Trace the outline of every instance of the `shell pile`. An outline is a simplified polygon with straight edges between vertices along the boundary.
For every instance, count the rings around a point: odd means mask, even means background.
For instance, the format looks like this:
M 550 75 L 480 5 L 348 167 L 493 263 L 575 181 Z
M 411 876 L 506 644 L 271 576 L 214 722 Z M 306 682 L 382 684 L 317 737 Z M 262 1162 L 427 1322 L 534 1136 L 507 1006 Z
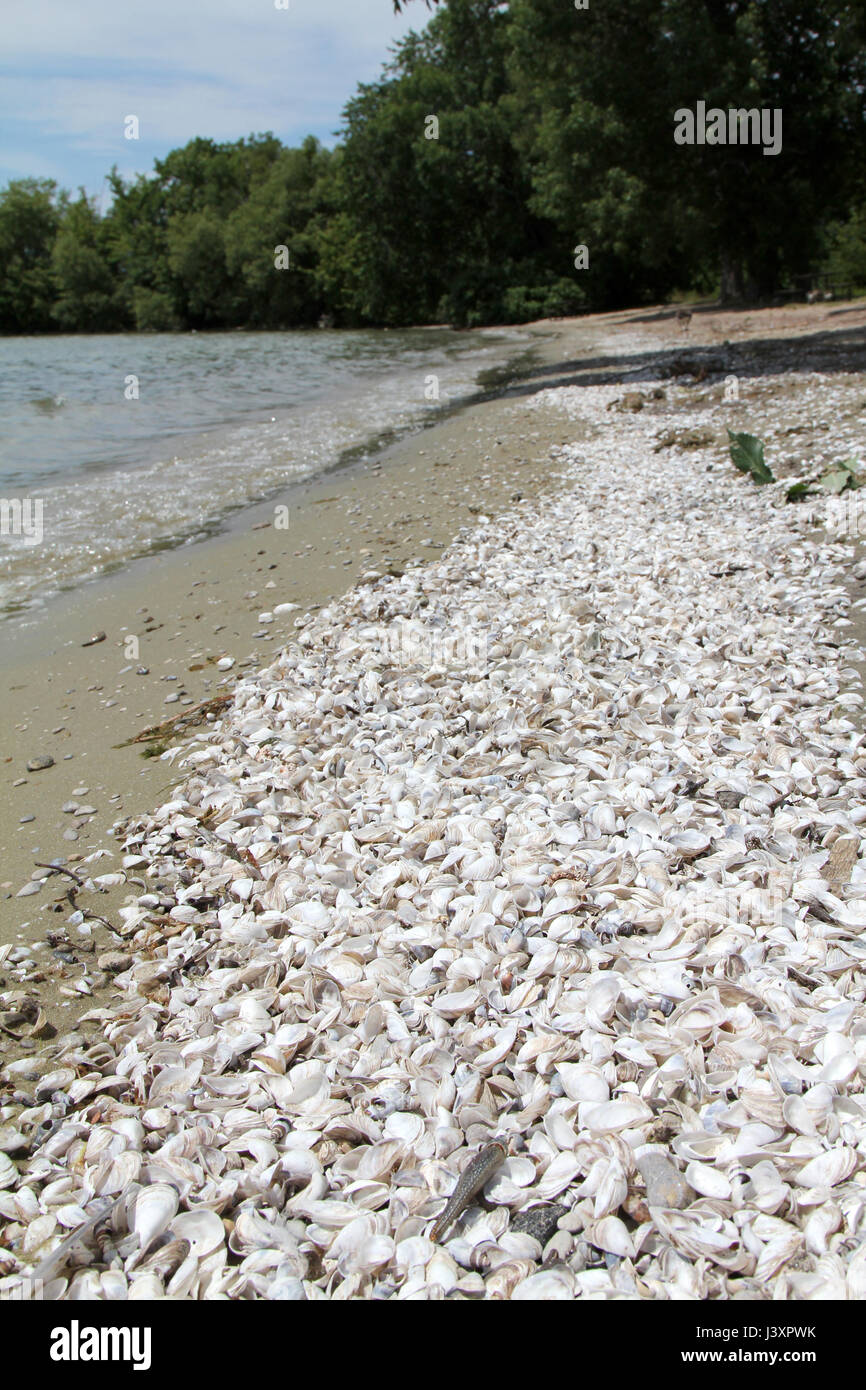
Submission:
M 50 1072 L 26 1058 L 1 1073 L 20 1098 L 0 1111 L 0 1287 L 38 1276 L 49 1299 L 866 1298 L 866 868 L 859 856 L 866 769 L 860 695 L 851 692 L 847 577 L 854 548 L 813 526 L 773 487 L 759 488 L 704 452 L 655 451 L 648 413 L 612 420 L 613 387 L 543 393 L 532 408 L 568 410 L 582 442 L 558 451 L 559 492 L 460 536 L 441 559 L 365 583 L 297 627 L 280 659 L 239 684 L 233 710 L 182 752 L 188 779 L 170 802 L 128 831 L 124 869 L 149 891 L 128 900 L 120 926 L 131 959 L 96 1046 L 73 1034 L 46 1050 Z M 429 1233 L 468 1162 L 494 1139 L 508 1148 L 500 1167 L 437 1244 Z

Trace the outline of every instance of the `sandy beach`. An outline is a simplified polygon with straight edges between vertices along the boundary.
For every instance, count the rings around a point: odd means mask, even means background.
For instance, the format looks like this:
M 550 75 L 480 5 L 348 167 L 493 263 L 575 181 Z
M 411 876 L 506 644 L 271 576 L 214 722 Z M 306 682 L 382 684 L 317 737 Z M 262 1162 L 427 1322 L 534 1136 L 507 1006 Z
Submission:
M 384 450 L 371 465 L 349 465 L 244 512 L 224 535 L 135 564 L 54 601 L 22 628 L 7 624 L 0 653 L 6 702 L 0 744 L 5 791 L 0 819 L 0 945 L 44 946 L 46 931 L 59 925 L 46 905 L 65 894 L 54 875 L 40 893 L 18 897 L 39 872 L 34 863 L 60 860 L 71 868 L 96 852 L 105 871 L 120 863 L 114 824 L 157 805 L 175 780 L 173 770 L 130 739 L 182 710 L 231 692 L 239 677 L 267 661 L 292 632 L 295 618 L 338 595 L 368 571 L 389 572 L 441 552 L 457 531 L 555 483 L 549 450 L 565 441 L 558 421 L 527 422 L 522 413 L 495 400 L 479 404 Z M 88 1004 L 68 977 L 82 973 L 47 953 L 29 976 L 40 998 L 72 1017 Z M 42 756 L 53 759 L 53 766 L 31 773 L 26 763 Z M 555 325 L 539 326 L 538 344 L 555 341 Z M 86 935 L 75 944 L 86 962 L 94 942 Z M 288 508 L 288 529 L 275 525 L 276 508 Z M 137 637 L 136 657 L 126 659 L 128 637 Z M 232 668 L 223 672 L 216 663 L 229 659 Z M 296 610 L 272 613 L 287 603 Z
M 66 1262 L 57 1254 L 74 1221 L 49 1222 L 23 1253 L 25 1218 L 6 1244 L 21 1268 L 39 1268 L 58 1298 L 83 1277 L 88 1297 L 274 1297 L 251 1255 L 267 1246 L 243 1214 L 280 1225 L 279 1297 L 667 1297 L 709 1297 L 814 1296 L 817 1259 L 832 1258 L 837 1289 L 858 1289 L 864 1172 L 861 822 L 866 769 L 862 707 L 863 578 L 857 537 L 829 535 L 817 506 L 798 508 L 736 474 L 728 458 L 727 427 L 761 436 L 778 480 L 800 479 L 862 449 L 866 425 L 866 308 L 857 303 L 735 313 L 700 309 L 684 326 L 668 308 L 535 324 L 537 362 L 505 390 L 358 464 L 241 514 L 227 534 L 132 566 L 60 599 L 4 641 L 3 801 L 0 825 L 0 1130 L 25 1187 L 68 1173 L 62 1146 L 40 1158 L 39 1124 L 63 1134 L 81 1106 L 106 1129 L 122 1115 L 143 1129 L 112 1170 L 94 1156 L 74 1203 L 90 1219 L 124 1196 L 130 1241 L 107 1273 L 86 1243 Z M 509 1142 L 482 1235 L 493 1254 L 480 1266 L 465 1231 L 440 1253 L 425 1233 L 467 1158 L 496 1132 Z M 418 616 L 419 594 L 444 632 L 474 622 L 479 644 L 470 661 L 417 663 L 392 701 L 373 629 Z M 252 1119 L 207 1145 L 238 1160 L 198 1176 L 159 1159 L 158 1145 L 213 1119 L 180 1099 L 203 1077 Z M 156 1240 L 192 1242 L 173 1268 L 138 1271 L 136 1190 L 175 1188 Z M 692 892 L 729 893 L 733 875 L 776 897 L 743 927 L 694 928 Z M 244 778 L 273 818 L 299 817 L 282 851 L 291 874 L 281 885 L 243 826 Z M 191 729 L 172 756 L 145 758 L 136 734 L 221 695 L 238 699 Z M 693 1140 L 709 1105 L 725 1133 L 727 1103 L 755 1130 L 736 1153 Z M 426 803 L 405 768 L 410 750 L 445 759 L 442 785 Z M 461 875 L 449 913 L 443 878 L 473 824 L 482 865 Z M 513 1224 L 531 1197 L 563 1209 L 543 1241 Z M 221 824 L 236 860 L 211 899 L 202 886 Z M 110 1081 L 124 1046 L 150 1058 L 131 1091 Z M 195 1203 L 228 1224 L 196 1263 Z M 82 1057 L 102 1037 L 101 1087 L 118 1114 L 92 1106 L 98 1083 Z M 837 843 L 854 845 L 844 876 L 821 877 Z M 384 772 L 355 736 L 381 729 Z M 221 980 L 250 1010 L 214 1012 Z M 603 1196 L 586 1176 L 601 1161 L 617 1178 Z M 757 1040 L 742 1057 L 723 1052 L 728 1035 Z M 250 1046 L 219 1052 L 228 1023 Z M 765 1200 L 773 1184 L 819 1196 Z M 390 1094 L 418 1076 L 420 1104 Z M 734 1164 L 755 1171 L 736 1203 Z M 360 1081 L 373 1074 L 383 1108 L 372 1107 Z M 715 1243 L 697 1229 L 714 1201 Z M 807 1221 L 836 1204 L 823 1237 Z M 419 948 L 406 962 L 394 924 Z M 330 699 L 317 725 L 315 680 Z M 838 1045 L 817 1047 L 821 1017 Z M 603 786 L 587 798 L 577 768 Z M 349 708 L 348 666 L 363 697 Z M 417 866 L 436 864 L 441 895 Z M 38 1080 L 54 1069 L 60 1102 Z M 260 740 L 286 738 L 282 761 Z M 388 874 L 408 856 L 417 874 Z M 539 981 L 557 979 L 545 1004 Z
M 27 1007 L 47 1008 L 47 1030 L 69 1026 L 112 986 L 94 961 L 114 944 L 111 933 L 94 921 L 62 931 L 72 880 L 35 866 L 58 862 L 73 870 L 85 860 L 106 874 L 119 868 L 123 853 L 116 829 L 168 797 L 179 773 L 157 755 L 173 739 L 131 743 L 144 729 L 233 691 L 238 679 L 270 660 L 306 614 L 344 592 L 365 573 L 398 570 L 441 553 L 459 529 L 558 485 L 556 450 L 574 436 L 557 397 L 548 397 L 550 410 L 527 416 L 521 404 L 542 390 L 579 384 L 686 381 L 681 402 L 655 401 L 647 408 L 672 422 L 686 405 L 714 400 L 720 407 L 713 458 L 725 465 L 725 426 L 760 431 L 763 405 L 785 399 L 785 378 L 763 385 L 763 372 L 863 366 L 866 311 L 857 303 L 743 312 L 698 311 L 687 328 L 666 308 L 538 323 L 527 330 L 536 362 L 506 393 L 448 416 L 434 427 L 400 440 L 367 465 L 351 464 L 239 514 L 224 535 L 138 562 L 56 599 L 24 624 L 6 624 L 0 651 L 5 699 L 0 745 L 4 792 L 0 813 L 0 944 L 22 954 L 16 971 L 4 960 L 12 1012 L 20 1011 L 22 985 Z M 822 458 L 830 420 L 818 417 L 791 437 L 793 459 Z M 104 892 L 95 911 L 109 920 L 135 883 Z M 742 402 L 722 409 L 728 368 L 743 380 Z M 36 1044 L 0 1035 L 0 1057 Z M 50 768 L 30 773 L 26 763 L 43 756 L 54 760 Z M 288 530 L 275 526 L 277 507 L 288 508 Z M 128 637 L 137 638 L 137 657 L 126 658 Z M 613 414 L 605 427 L 614 431 L 620 416 Z M 298 611 L 272 612 L 286 603 Z

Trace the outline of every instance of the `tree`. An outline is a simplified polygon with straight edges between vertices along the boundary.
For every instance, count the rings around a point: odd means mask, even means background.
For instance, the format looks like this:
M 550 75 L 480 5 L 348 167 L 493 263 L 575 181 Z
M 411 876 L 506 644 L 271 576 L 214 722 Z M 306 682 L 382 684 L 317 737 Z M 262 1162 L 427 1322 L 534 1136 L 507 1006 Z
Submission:
M 58 325 L 66 331 L 108 332 L 129 326 L 129 316 L 122 301 L 116 266 L 113 262 L 107 229 L 92 200 L 88 199 L 82 189 L 76 202 L 63 206 L 61 223 L 51 251 L 51 273 L 56 297 L 50 313 Z
M 326 306 L 318 273 L 321 237 L 327 217 L 335 211 L 331 185 L 331 154 L 313 137 L 308 137 L 299 149 L 282 150 L 265 175 L 252 185 L 248 198 L 232 213 L 225 230 L 226 265 L 234 284 L 243 288 L 248 323 L 261 327 L 290 327 L 315 322 Z M 285 253 L 276 251 L 285 246 Z
M 128 183 L 111 171 L 112 206 L 103 218 L 82 193 L 74 203 L 50 181 L 20 180 L 0 194 L 0 331 L 217 328 L 293 326 L 315 322 L 323 311 L 349 324 L 487 323 L 659 300 L 678 288 L 762 297 L 821 262 L 861 278 L 866 200 L 866 9 L 861 0 L 604 0 L 581 11 L 567 0 L 424 0 L 425 29 L 400 39 L 378 81 L 361 85 L 344 110 L 341 145 L 328 153 L 312 137 L 290 151 L 270 132 L 223 143 L 197 136 Z M 675 112 L 705 108 L 782 111 L 782 147 L 769 156 L 759 144 L 680 144 L 674 138 Z
M 864 51 L 862 10 L 846 0 L 611 0 L 580 13 L 556 0 L 514 0 L 511 74 L 516 106 L 525 115 L 519 142 L 533 181 L 533 205 L 567 231 L 591 236 L 595 253 L 593 283 L 607 303 L 624 303 L 703 276 L 715 265 L 728 292 L 771 294 L 783 279 L 814 263 L 826 219 L 848 206 L 864 131 Z M 674 111 L 694 107 L 700 99 L 709 107 L 782 109 L 783 151 L 768 157 L 759 146 L 673 144 Z
M 33 333 L 47 331 L 54 327 L 51 315 L 54 287 L 51 272 L 51 251 L 60 222 L 57 186 L 54 180 L 23 179 L 11 182 L 0 194 L 0 333 Z
M 329 238 L 324 252 L 324 274 L 337 282 L 336 255 L 344 271 L 343 300 L 362 319 L 391 324 L 447 320 L 460 324 L 491 322 L 536 311 L 561 312 L 582 302 L 579 285 L 564 275 L 571 261 L 555 264 L 549 253 L 552 228 L 528 206 L 531 187 L 515 149 L 508 95 L 509 13 L 497 0 L 450 0 L 421 35 L 411 33 L 399 43 L 381 82 L 362 86 L 346 108 L 339 176 L 342 211 L 339 246 Z
M 107 234 L 120 283 L 119 292 L 125 310 L 138 330 L 146 331 L 178 329 L 182 323 L 175 283 L 168 261 L 167 224 L 168 220 L 165 192 L 158 179 L 141 175 L 127 184 L 114 167 L 108 177 L 114 200 L 107 218 Z
M 154 175 L 125 183 L 114 169 L 110 177 L 114 198 L 110 221 L 125 300 L 137 326 L 142 329 L 213 328 L 239 325 L 250 320 L 246 286 L 236 281 L 227 261 L 226 237 L 230 219 L 249 199 L 251 190 L 267 179 L 284 150 L 279 140 L 269 133 L 222 144 L 198 137 L 155 163 Z

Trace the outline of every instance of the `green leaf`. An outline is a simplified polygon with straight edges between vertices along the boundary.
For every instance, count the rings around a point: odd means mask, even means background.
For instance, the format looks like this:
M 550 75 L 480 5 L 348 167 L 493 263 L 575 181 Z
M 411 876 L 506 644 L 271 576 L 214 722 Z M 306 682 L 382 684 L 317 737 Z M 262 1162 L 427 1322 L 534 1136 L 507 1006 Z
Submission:
M 853 490 L 859 487 L 860 483 L 856 476 L 844 465 L 838 465 L 820 477 L 820 485 L 826 491 L 834 494 L 838 494 L 846 490 Z
M 801 481 L 788 488 L 786 492 L 786 501 L 793 502 L 814 494 L 815 490 L 812 484 L 808 481 Z
M 756 483 L 765 484 L 775 482 L 774 475 L 764 460 L 764 446 L 761 440 L 747 433 L 737 433 L 728 429 L 730 453 L 732 461 L 739 471 L 750 474 Z

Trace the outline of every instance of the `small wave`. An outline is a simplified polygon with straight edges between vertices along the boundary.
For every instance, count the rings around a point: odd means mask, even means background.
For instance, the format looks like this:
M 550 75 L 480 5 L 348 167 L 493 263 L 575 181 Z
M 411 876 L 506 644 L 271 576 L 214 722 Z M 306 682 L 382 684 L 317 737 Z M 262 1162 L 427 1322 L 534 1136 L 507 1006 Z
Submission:
M 433 340 L 415 329 L 402 335 L 328 335 L 327 354 L 318 349 L 322 339 L 308 335 L 211 335 L 208 341 L 172 334 L 171 352 L 140 367 L 141 398 L 124 404 L 121 387 L 134 352 L 152 351 L 152 343 L 80 340 L 64 348 L 86 389 L 75 391 L 69 426 L 49 422 L 67 402 L 62 392 L 31 397 L 29 403 L 44 422 L 35 436 L 19 409 L 12 452 L 0 493 L 10 497 L 9 482 L 15 478 L 17 496 L 40 498 L 44 512 L 44 536 L 38 545 L 20 545 L 13 536 L 0 536 L 0 612 L 18 613 L 92 577 L 121 568 L 135 558 L 216 534 L 238 510 L 282 493 L 290 485 L 378 452 L 397 437 L 469 397 L 492 360 L 513 356 L 520 335 L 503 335 L 497 352 L 489 337 Z M 219 378 L 223 393 L 202 391 L 203 346 L 221 359 L 223 370 L 207 372 L 210 384 Z M 109 370 L 119 381 L 110 404 L 97 399 Z M 263 380 L 268 348 L 283 355 Z M 33 440 L 40 445 L 26 472 L 21 470 Z M 429 382 L 436 379 L 438 399 L 430 400 Z M 150 401 L 163 390 L 163 403 Z

